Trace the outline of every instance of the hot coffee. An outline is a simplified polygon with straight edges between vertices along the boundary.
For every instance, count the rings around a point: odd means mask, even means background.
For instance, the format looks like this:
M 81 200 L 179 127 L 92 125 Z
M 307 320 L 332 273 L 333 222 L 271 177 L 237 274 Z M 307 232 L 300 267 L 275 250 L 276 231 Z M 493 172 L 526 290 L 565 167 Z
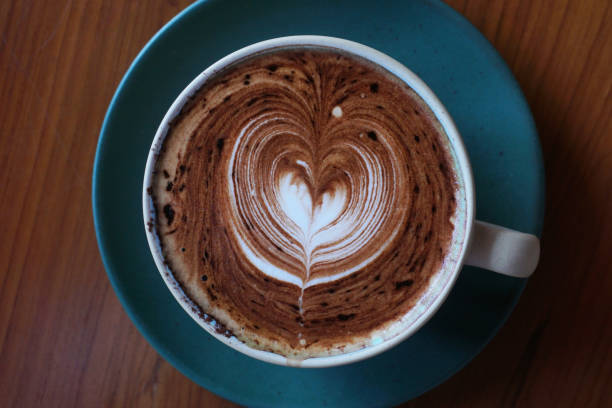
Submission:
M 237 62 L 212 75 L 172 122 L 157 158 L 151 192 L 156 214 L 154 226 L 169 270 L 204 318 L 228 336 L 234 335 L 249 346 L 298 359 L 342 353 L 368 345 L 371 333 L 386 328 L 414 307 L 431 280 L 448 259 L 458 205 L 458 182 L 448 138 L 430 109 L 408 85 L 372 62 L 344 52 L 313 47 L 268 51 Z

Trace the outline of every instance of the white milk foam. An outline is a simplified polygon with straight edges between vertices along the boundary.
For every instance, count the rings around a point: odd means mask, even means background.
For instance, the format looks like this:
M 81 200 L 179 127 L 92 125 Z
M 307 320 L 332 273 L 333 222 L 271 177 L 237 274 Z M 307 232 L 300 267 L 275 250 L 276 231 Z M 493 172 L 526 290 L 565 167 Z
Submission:
M 307 287 L 339 279 L 361 269 L 374 260 L 386 249 L 400 229 L 400 224 L 377 245 L 377 250 L 349 269 L 338 269 L 335 274 L 310 279 L 311 267 L 318 263 L 328 263 L 350 257 L 370 242 L 379 231 L 390 209 L 394 209 L 396 205 L 385 205 L 386 201 L 395 202 L 394 182 L 399 171 L 397 158 L 392 157 L 393 171 L 390 178 L 377 154 L 372 150 L 351 141 L 343 142 L 343 149 L 352 151 L 353 155 L 359 158 L 363 173 L 368 176 L 355 178 L 348 174 L 350 186 L 336 183 L 334 190 L 324 192 L 315 204 L 306 182 L 301 177 L 299 167 L 308 176 L 313 175 L 309 163 L 303 160 L 294 160 L 295 172 L 282 173 L 273 183 L 273 202 L 257 191 L 262 187 L 255 185 L 249 186 L 249 194 L 241 198 L 233 179 L 232 174 L 241 146 L 246 145 L 250 138 L 259 137 L 259 151 L 268 139 L 278 135 L 274 132 L 258 135 L 258 130 L 274 121 L 274 117 L 264 114 L 252 120 L 241 130 L 232 150 L 227 172 L 228 192 L 231 199 L 231 209 L 234 214 L 255 210 L 257 225 L 269 240 L 271 246 L 278 246 L 304 266 L 305 278 L 301 278 L 278 266 L 273 259 L 265 256 L 250 242 L 243 228 L 235 222 L 230 223 L 233 234 L 247 259 L 259 270 L 270 277 L 296 285 L 303 290 Z M 257 163 L 250 163 L 251 157 L 260 153 L 256 148 L 246 159 L 247 175 L 251 174 L 250 169 Z M 383 133 L 379 132 L 378 139 L 386 148 L 389 155 L 394 155 Z M 258 208 L 267 210 L 272 219 L 263 217 Z M 273 168 L 275 168 L 279 159 L 274 159 Z M 281 226 L 281 231 L 274 227 L 274 223 Z M 306 135 L 294 135 L 308 140 Z M 292 242 L 299 242 L 301 247 L 296 247 Z M 348 196 L 349 191 L 353 191 L 353 197 Z

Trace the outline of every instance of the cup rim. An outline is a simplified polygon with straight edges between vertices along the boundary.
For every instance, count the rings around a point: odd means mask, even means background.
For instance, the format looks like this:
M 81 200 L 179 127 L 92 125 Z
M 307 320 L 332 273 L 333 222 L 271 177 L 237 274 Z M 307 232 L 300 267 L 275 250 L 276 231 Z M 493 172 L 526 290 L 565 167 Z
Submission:
M 277 365 L 310 368 L 319 368 L 343 365 L 367 359 L 390 349 L 413 335 L 435 314 L 447 298 L 457 279 L 472 239 L 472 229 L 475 218 L 475 197 L 473 175 L 465 146 L 453 120 L 443 104 L 429 87 L 413 72 L 397 60 L 371 47 L 349 40 L 333 37 L 314 35 L 297 35 L 270 39 L 255 43 L 237 50 L 215 62 L 192 80 L 181 92 L 173 102 L 163 118 L 154 136 L 145 167 L 142 196 L 145 231 L 149 247 L 159 272 L 171 293 L 184 310 L 203 328 L 211 335 L 231 348 L 256 359 Z M 152 184 L 154 167 L 163 141 L 169 129 L 170 122 L 178 115 L 185 104 L 205 83 L 208 79 L 227 66 L 241 60 L 272 49 L 309 46 L 334 49 L 364 58 L 385 69 L 407 84 L 419 95 L 432 111 L 446 133 L 455 156 L 455 161 L 461 172 L 465 197 L 465 228 L 463 244 L 451 273 L 444 285 L 437 294 L 436 298 L 416 320 L 402 332 L 376 345 L 371 345 L 348 353 L 297 360 L 274 353 L 256 349 L 250 347 L 233 336 L 227 337 L 215 329 L 212 322 L 205 321 L 199 308 L 185 293 L 164 261 L 155 227 L 149 227 L 155 216 L 155 209 L 149 191 Z

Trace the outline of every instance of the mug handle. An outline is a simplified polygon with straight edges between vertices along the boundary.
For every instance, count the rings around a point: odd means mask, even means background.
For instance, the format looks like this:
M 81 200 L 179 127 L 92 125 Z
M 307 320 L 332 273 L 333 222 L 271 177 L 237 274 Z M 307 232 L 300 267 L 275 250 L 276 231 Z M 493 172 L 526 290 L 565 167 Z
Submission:
M 479 267 L 513 277 L 526 278 L 533 273 L 538 263 L 540 252 L 540 243 L 538 238 L 534 235 L 520 232 L 485 222 L 476 220 L 473 227 L 472 242 L 465 260 L 465 264 Z

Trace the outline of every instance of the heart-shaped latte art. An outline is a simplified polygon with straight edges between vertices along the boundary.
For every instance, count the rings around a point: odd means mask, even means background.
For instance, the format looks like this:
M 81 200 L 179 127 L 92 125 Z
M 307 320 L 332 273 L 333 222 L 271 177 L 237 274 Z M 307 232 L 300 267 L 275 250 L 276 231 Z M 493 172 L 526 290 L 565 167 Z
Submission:
M 409 202 L 399 207 L 397 201 L 398 186 L 406 182 L 406 171 L 400 167 L 401 159 L 394 153 L 398 148 L 387 135 L 385 127 L 370 121 L 357 133 L 353 127 L 358 119 L 334 118 L 325 127 L 315 128 L 307 118 L 312 114 L 306 105 L 293 105 L 272 114 L 265 112 L 251 118 L 241 131 L 233 147 L 228 166 L 228 191 L 231 198 L 231 229 L 246 257 L 261 271 L 271 277 L 291 283 L 303 288 L 343 277 L 365 266 L 378 255 L 395 236 L 403 221 Z M 346 134 L 347 123 L 351 124 L 352 136 Z

